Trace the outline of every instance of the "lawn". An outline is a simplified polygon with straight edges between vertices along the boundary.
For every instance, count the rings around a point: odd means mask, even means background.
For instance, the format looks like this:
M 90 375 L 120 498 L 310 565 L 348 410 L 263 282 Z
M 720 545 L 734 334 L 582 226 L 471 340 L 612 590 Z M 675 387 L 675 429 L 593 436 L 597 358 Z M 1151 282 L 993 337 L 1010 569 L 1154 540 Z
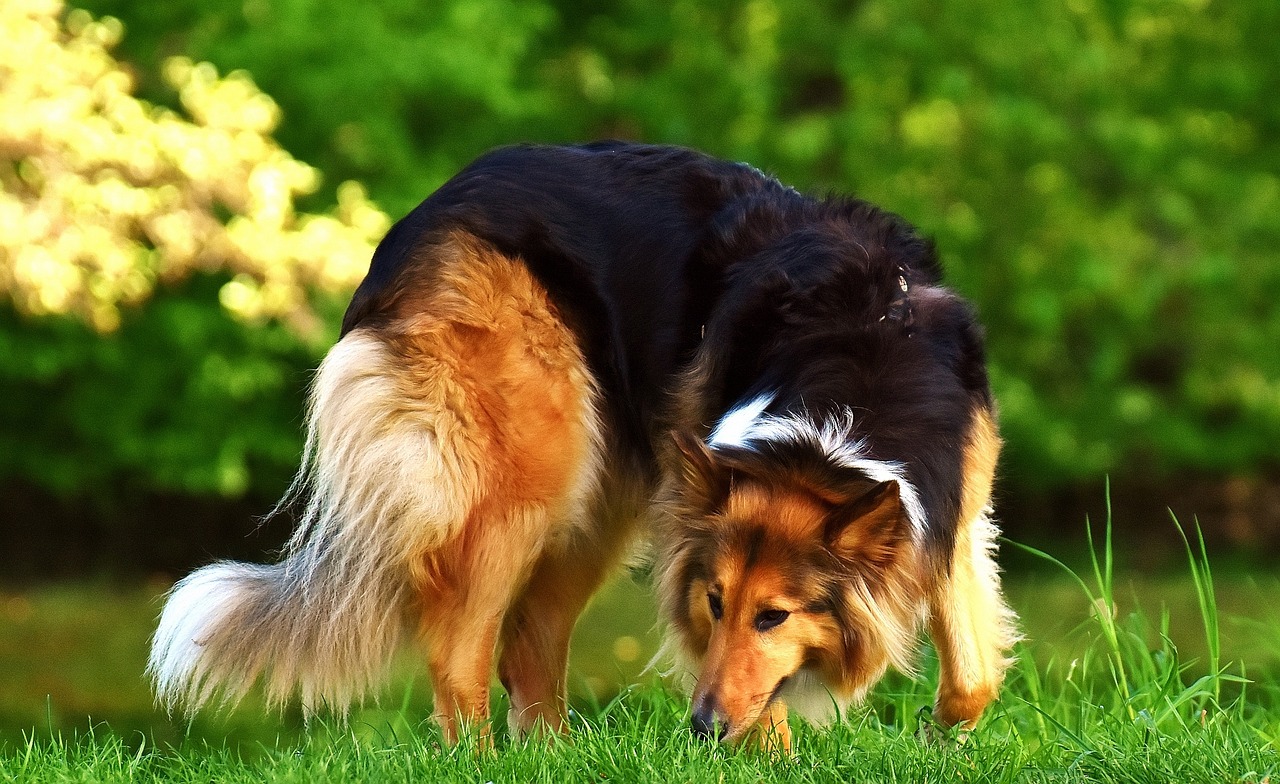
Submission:
M 378 704 L 357 710 L 345 726 L 329 719 L 305 728 L 296 714 L 265 718 L 255 704 L 189 724 L 155 713 L 140 671 L 161 585 L 131 587 L 67 586 L 0 595 L 0 781 L 368 781 L 373 780 L 464 781 L 829 781 L 1269 781 L 1280 768 L 1280 582 L 1237 574 L 1213 575 L 1197 555 L 1179 576 L 1112 576 L 1106 546 L 1100 546 L 1096 569 L 1087 562 L 1080 579 L 1050 563 L 1009 578 L 1011 601 L 1023 616 L 1027 639 L 1001 699 L 967 740 L 922 741 L 937 666 L 926 647 L 919 677 L 890 676 L 839 724 L 829 729 L 799 728 L 794 758 L 776 760 L 754 750 L 730 750 L 697 743 L 686 729 L 687 701 L 641 669 L 656 643 L 651 605 L 644 587 L 626 578 L 601 596 L 580 626 L 573 663 L 575 704 L 570 742 L 515 742 L 498 726 L 495 752 L 441 748 L 415 661 L 406 658 L 396 683 Z M 505 715 L 502 696 L 495 695 L 495 716 Z

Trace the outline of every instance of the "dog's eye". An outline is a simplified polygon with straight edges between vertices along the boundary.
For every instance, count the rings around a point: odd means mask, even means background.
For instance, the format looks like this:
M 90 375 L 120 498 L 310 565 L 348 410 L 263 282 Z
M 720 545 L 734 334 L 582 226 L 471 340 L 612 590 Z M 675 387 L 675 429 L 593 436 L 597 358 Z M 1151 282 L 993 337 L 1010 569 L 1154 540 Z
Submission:
M 722 618 L 723 612 L 723 606 L 721 597 L 718 595 L 709 593 L 708 596 L 709 609 L 714 619 L 718 621 Z
M 778 626 L 788 618 L 790 613 L 786 610 L 773 609 L 760 612 L 756 617 L 755 622 L 755 626 L 758 631 L 763 632 Z

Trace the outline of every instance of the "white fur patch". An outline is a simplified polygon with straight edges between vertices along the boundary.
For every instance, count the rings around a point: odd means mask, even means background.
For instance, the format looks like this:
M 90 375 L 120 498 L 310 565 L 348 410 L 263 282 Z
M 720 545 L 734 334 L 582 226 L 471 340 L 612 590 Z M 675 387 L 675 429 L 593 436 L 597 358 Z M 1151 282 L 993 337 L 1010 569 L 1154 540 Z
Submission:
M 708 442 L 710 446 L 744 446 L 759 418 L 774 397 L 774 393 L 764 393 L 745 404 L 731 410 L 720 420 L 710 437 Z
M 952 586 L 953 618 L 968 626 L 960 640 L 969 643 L 953 645 L 956 667 L 965 684 L 1000 684 L 1005 670 L 1011 663 L 1006 653 L 1021 637 L 1017 627 L 1017 616 L 1006 604 L 1000 592 L 999 570 L 995 558 L 999 532 L 992 518 L 993 510 L 988 505 L 970 522 L 968 535 L 957 542 L 956 560 L 968 558 L 968 564 L 958 567 L 971 575 L 965 595 L 956 595 L 956 588 Z M 962 552 L 964 538 L 968 538 L 969 552 Z M 994 622 L 994 635 L 988 631 Z
M 218 627 L 225 616 L 240 601 L 237 580 L 240 570 L 232 564 L 212 564 L 193 573 L 175 585 L 169 595 L 154 635 L 147 669 L 154 679 L 158 700 L 168 709 L 173 709 L 187 693 L 193 681 L 198 681 L 201 667 L 202 643 L 205 637 Z
M 852 702 L 851 696 L 835 694 L 820 676 L 810 670 L 802 669 L 793 676 L 782 689 L 779 696 L 790 710 L 812 724 L 822 726 L 838 721 Z
M 927 526 L 926 516 L 917 491 L 908 478 L 906 467 L 902 462 L 879 460 L 868 457 L 866 438 L 855 436 L 856 416 L 850 411 L 819 424 L 804 416 L 795 414 L 773 416 L 762 413 L 775 396 L 771 392 L 733 409 L 721 419 L 708 441 L 710 447 L 729 446 L 750 448 L 752 441 L 811 443 L 837 464 L 858 470 L 874 482 L 893 481 L 897 483 L 902 504 L 917 536 L 922 536 Z

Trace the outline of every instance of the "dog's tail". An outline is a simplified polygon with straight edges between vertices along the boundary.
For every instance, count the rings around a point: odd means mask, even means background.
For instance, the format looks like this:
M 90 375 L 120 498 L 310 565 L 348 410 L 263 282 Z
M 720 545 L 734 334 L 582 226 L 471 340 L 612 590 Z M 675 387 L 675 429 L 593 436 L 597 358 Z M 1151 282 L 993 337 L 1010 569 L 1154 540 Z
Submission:
M 343 337 L 321 364 L 311 394 L 303 466 L 281 506 L 298 500 L 302 517 L 280 563 L 268 566 L 223 562 L 204 567 L 178 583 L 169 595 L 152 643 L 148 669 L 162 705 L 193 712 L 220 694 L 222 704 L 235 704 L 261 678 L 269 705 L 280 705 L 297 693 L 308 714 L 323 706 L 342 710 L 381 683 L 411 617 L 413 560 L 454 533 L 462 522 L 468 502 L 456 458 L 440 451 L 430 411 L 384 343 L 368 330 L 356 330 Z

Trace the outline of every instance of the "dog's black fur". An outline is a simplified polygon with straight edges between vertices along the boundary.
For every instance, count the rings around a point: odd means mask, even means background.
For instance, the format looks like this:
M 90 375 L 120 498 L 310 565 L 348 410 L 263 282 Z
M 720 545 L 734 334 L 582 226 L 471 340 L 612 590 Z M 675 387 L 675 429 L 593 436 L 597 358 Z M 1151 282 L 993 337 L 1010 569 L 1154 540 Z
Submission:
M 418 249 L 452 231 L 465 231 L 524 261 L 577 335 L 602 394 L 609 431 L 637 465 L 651 466 L 671 428 L 692 426 L 706 432 L 726 411 L 766 390 L 775 393 L 769 413 L 808 411 L 818 419 L 844 411 L 856 411 L 870 458 L 904 463 L 920 493 L 934 557 L 949 559 L 962 488 L 961 447 L 976 407 L 991 408 L 981 333 L 969 305 L 939 286 L 941 269 L 933 247 L 902 219 L 859 200 L 808 197 L 745 164 L 728 163 L 687 149 L 609 141 L 570 147 L 520 146 L 499 149 L 476 160 L 396 224 L 379 246 L 343 320 L 343 333 L 388 317 L 385 303 L 422 273 Z M 672 422 L 667 403 L 694 364 L 707 382 L 698 399 L 702 422 Z

